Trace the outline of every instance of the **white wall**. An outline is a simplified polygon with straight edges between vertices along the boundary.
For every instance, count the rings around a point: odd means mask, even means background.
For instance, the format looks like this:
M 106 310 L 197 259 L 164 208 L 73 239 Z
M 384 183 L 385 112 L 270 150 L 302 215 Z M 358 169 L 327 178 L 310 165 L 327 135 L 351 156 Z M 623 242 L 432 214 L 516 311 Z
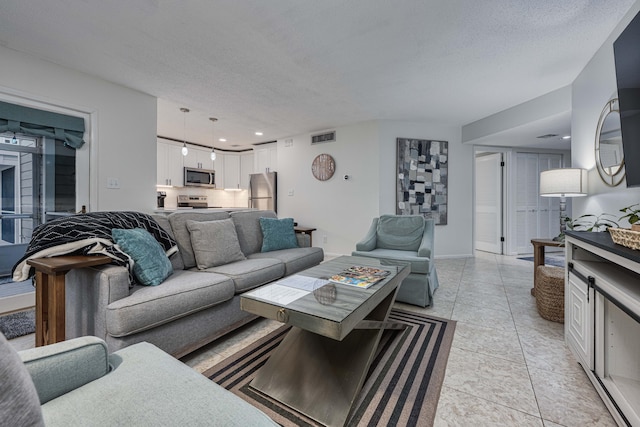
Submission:
M 130 210 L 151 211 L 156 205 L 155 191 L 156 171 L 156 135 L 157 119 L 156 98 L 34 57 L 5 48 L 0 46 L 0 56 L 6 66 L 0 67 L 0 99 L 10 101 L 16 97 L 69 109 L 88 114 L 91 119 L 89 141 L 92 160 L 89 175 L 77 178 L 81 180 L 91 180 L 91 202 L 89 207 L 92 211 L 103 210 Z M 106 188 L 107 177 L 117 178 L 121 187 L 117 190 Z
M 368 229 L 372 218 L 387 213 L 395 213 L 396 137 L 402 137 L 443 140 L 449 141 L 450 160 L 449 171 L 449 206 L 448 225 L 436 226 L 436 257 L 457 256 L 467 256 L 472 254 L 472 147 L 460 144 L 460 128 L 427 123 L 387 121 L 361 123 L 337 128 L 337 142 L 310 146 L 310 133 L 293 137 L 293 146 L 285 147 L 284 140 L 278 141 L 278 208 L 280 217 L 293 217 L 300 225 L 317 227 L 313 235 L 314 245 L 323 247 L 328 254 L 349 254 Z M 315 179 L 311 172 L 311 162 L 320 153 L 327 153 L 333 156 L 336 162 L 336 173 L 330 180 L 322 182 Z M 343 175 L 350 175 L 348 180 L 343 179 Z M 288 195 L 292 189 L 293 196 Z
M 616 28 L 607 40 L 575 80 L 572 86 L 572 166 L 584 168 L 589 170 L 589 197 L 573 199 L 573 218 L 583 214 L 594 214 L 609 213 L 614 215 L 616 219 L 620 216 L 619 209 L 640 202 L 640 189 L 626 189 L 626 180 L 616 187 L 609 187 L 603 183 L 595 167 L 595 134 L 599 116 L 607 101 L 612 97 L 616 96 L 617 91 L 613 50 L 613 43 L 635 15 L 640 11 L 640 1 L 638 1 Z M 632 167 L 636 168 L 640 166 L 627 164 L 627 168 Z

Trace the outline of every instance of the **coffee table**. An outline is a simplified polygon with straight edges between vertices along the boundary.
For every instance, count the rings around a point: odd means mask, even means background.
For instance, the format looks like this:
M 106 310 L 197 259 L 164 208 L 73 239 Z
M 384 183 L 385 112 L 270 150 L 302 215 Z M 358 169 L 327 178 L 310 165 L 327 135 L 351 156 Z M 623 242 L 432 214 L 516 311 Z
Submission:
M 352 266 L 369 266 L 387 270 L 392 273 L 382 281 L 366 289 L 346 285 L 329 283 L 290 302 L 286 301 L 277 302 L 282 295 L 274 291 L 281 290 L 277 282 L 260 288 L 263 297 L 257 297 L 253 291 L 243 294 L 240 303 L 243 310 L 257 315 L 289 324 L 292 328 L 251 382 L 251 387 L 328 426 L 341 426 L 345 424 L 359 392 L 363 385 L 384 329 L 399 329 L 405 326 L 387 320 L 401 281 L 411 272 L 408 265 L 386 265 L 385 261 L 371 258 L 344 256 L 326 262 L 310 269 L 302 271 L 299 275 L 314 278 L 326 278 Z M 273 297 L 266 296 L 270 290 L 274 290 Z

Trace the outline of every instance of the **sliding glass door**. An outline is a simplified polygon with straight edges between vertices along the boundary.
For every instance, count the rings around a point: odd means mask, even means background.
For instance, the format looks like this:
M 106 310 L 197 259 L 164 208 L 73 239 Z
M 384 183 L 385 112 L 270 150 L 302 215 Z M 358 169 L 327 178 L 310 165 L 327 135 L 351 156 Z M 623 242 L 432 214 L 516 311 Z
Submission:
M 76 184 L 75 151 L 64 146 L 61 142 L 50 139 L 10 133 L 0 135 L 0 277 L 9 275 L 13 266 L 23 255 L 30 240 L 34 228 L 46 221 L 62 215 L 70 215 L 76 211 Z

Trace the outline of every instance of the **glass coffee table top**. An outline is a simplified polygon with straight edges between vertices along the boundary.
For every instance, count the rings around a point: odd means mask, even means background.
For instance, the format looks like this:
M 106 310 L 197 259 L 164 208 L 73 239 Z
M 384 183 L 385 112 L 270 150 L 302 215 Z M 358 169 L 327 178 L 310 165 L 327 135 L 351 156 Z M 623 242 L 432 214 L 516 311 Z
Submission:
M 242 294 L 240 303 L 243 310 L 271 319 L 292 325 L 331 338 L 341 340 L 376 306 L 390 294 L 394 293 L 399 283 L 408 273 L 409 266 L 403 265 L 389 265 L 378 259 L 362 257 L 344 256 L 330 260 L 315 267 L 300 272 L 294 277 L 290 277 Z M 327 278 L 353 266 L 367 266 L 389 271 L 389 275 L 381 281 L 366 289 L 353 286 L 328 282 Z M 291 287 L 296 279 L 305 282 L 303 286 Z

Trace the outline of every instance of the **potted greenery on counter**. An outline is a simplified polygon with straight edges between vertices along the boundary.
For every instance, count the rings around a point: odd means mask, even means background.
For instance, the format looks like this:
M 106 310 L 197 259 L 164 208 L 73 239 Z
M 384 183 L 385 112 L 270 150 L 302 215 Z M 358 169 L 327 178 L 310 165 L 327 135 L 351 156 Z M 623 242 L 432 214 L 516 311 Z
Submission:
M 623 208 L 619 211 L 625 214 L 618 219 L 620 220 L 627 219 L 633 230 L 638 226 L 633 227 L 633 225 L 640 221 L 640 203 Z
M 612 219 L 606 217 L 614 217 L 614 215 L 606 213 L 599 214 L 601 215 L 588 214 L 584 214 L 573 220 L 568 217 L 564 218 L 567 229 L 573 231 L 583 231 L 594 232 L 605 231 L 611 227 L 619 227 L 618 223 Z

